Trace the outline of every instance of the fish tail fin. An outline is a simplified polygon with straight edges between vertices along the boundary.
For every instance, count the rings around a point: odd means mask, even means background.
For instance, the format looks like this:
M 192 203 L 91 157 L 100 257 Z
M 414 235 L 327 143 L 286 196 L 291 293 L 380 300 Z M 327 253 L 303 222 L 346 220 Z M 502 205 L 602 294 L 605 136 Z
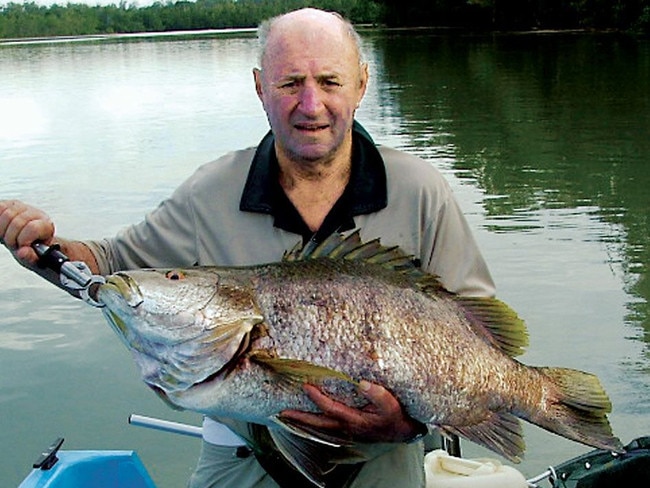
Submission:
M 618 438 L 614 436 L 607 415 L 611 410 L 612 406 L 609 398 L 601 384 L 597 376 L 581 371 L 564 368 L 536 368 L 536 370 L 551 380 L 555 386 L 553 394 L 549 395 L 543 408 L 539 408 L 528 420 L 541 427 L 581 443 L 594 447 L 618 452 L 622 452 L 622 444 Z

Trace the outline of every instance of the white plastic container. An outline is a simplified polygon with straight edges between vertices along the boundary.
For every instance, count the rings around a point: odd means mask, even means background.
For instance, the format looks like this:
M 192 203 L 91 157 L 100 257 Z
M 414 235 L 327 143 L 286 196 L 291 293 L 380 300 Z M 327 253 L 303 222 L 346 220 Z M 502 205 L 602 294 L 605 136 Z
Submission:
M 526 478 L 516 469 L 502 464 L 496 459 L 466 459 L 450 456 L 443 450 L 436 450 L 428 453 L 425 457 L 426 488 L 527 488 Z

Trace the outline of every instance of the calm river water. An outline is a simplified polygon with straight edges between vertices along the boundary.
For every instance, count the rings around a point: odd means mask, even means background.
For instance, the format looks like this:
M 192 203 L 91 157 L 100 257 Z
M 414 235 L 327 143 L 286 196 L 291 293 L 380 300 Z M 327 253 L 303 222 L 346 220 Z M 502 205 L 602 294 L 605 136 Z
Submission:
M 598 35 L 527 35 L 496 37 L 465 37 L 419 32 L 364 32 L 373 81 L 357 117 L 379 142 L 413 151 L 441 169 L 451 182 L 489 262 L 503 300 L 513 306 L 528 323 L 532 344 L 522 360 L 528 364 L 572 366 L 599 374 L 613 401 L 612 426 L 624 442 L 650 432 L 650 133 L 650 46 L 648 42 Z M 247 34 L 200 38 L 0 45 L 0 198 L 20 198 L 49 210 L 61 235 L 84 238 L 105 236 L 140 218 L 199 165 L 233 149 L 255 144 L 268 128 L 253 88 L 251 70 L 256 60 L 255 40 Z M 66 437 L 66 448 L 137 449 L 160 487 L 183 487 L 198 454 L 199 441 L 128 426 L 126 420 L 131 412 L 199 424 L 200 416 L 168 410 L 139 380 L 128 353 L 106 325 L 99 312 L 75 300 L 17 266 L 8 253 L 0 250 L 0 485 L 13 487 L 25 476 L 38 452 L 58 436 Z M 529 477 L 588 448 L 526 425 L 527 456 L 520 469 Z M 488 454 L 465 442 L 467 456 Z

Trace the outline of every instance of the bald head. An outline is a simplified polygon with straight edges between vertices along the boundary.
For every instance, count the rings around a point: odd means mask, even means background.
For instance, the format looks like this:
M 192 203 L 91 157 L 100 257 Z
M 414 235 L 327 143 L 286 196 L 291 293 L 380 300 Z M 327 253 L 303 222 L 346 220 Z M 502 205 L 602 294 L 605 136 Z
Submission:
M 360 58 L 358 37 L 351 25 L 338 15 L 310 8 L 295 11 L 269 20 L 262 25 L 259 32 L 262 50 L 260 68 L 253 70 L 257 94 L 262 103 L 275 138 L 275 147 L 280 165 L 286 169 L 290 166 L 316 168 L 313 174 L 321 174 L 318 168 L 337 164 L 345 169 L 351 164 L 352 128 L 355 112 L 365 94 L 369 71 Z
M 258 29 L 258 37 L 260 49 L 259 60 L 260 66 L 263 68 L 267 58 L 281 56 L 283 39 L 292 35 L 294 40 L 298 39 L 306 46 L 318 42 L 329 44 L 334 49 L 342 48 L 346 50 L 352 50 L 360 65 L 364 64 L 363 59 L 360 38 L 351 23 L 338 14 L 313 8 L 303 8 L 267 20 L 261 23 Z

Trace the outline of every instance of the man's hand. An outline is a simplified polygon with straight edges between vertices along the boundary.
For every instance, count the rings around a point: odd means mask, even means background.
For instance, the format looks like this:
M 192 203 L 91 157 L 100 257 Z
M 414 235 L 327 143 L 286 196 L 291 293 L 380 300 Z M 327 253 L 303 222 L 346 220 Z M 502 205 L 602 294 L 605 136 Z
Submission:
M 0 240 L 6 247 L 10 249 L 16 258 L 29 264 L 34 265 L 39 258 L 30 245 L 36 241 L 41 241 L 49 245 L 54 238 L 55 228 L 54 224 L 47 214 L 36 208 L 16 200 L 0 201 Z
M 32 246 L 33 242 L 40 241 L 47 245 L 58 244 L 65 255 L 72 261 L 84 261 L 89 267 L 92 274 L 99 274 L 98 264 L 94 256 L 84 243 L 77 241 L 70 241 L 55 237 L 55 225 L 45 212 L 17 200 L 0 201 L 0 244 L 4 244 L 21 264 L 57 286 L 61 287 L 76 297 L 78 294 L 62 286 L 58 274 L 49 269 L 37 267 L 38 257 Z
M 354 440 L 360 442 L 406 442 L 416 437 L 424 428 L 423 424 L 407 416 L 396 398 L 382 386 L 365 381 L 361 381 L 359 390 L 371 403 L 362 409 L 353 408 L 332 399 L 326 395 L 313 385 L 305 385 L 304 390 L 313 402 L 322 410 L 323 414 L 317 414 L 293 410 L 286 410 L 281 413 L 281 417 L 293 420 L 317 430 L 337 432 L 349 436 Z

